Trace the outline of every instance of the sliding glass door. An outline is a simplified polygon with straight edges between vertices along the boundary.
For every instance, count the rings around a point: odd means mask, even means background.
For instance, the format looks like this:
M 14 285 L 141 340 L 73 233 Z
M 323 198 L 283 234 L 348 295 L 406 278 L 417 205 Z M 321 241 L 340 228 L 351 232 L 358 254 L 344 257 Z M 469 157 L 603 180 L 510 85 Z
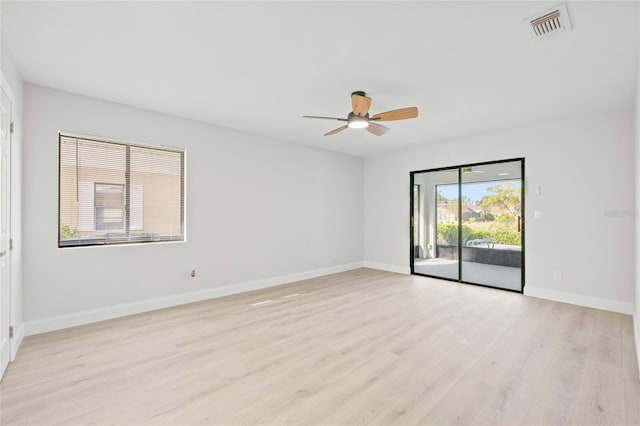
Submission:
M 458 279 L 459 273 L 458 263 L 459 257 L 458 243 L 457 206 L 449 200 L 457 199 L 458 185 L 458 170 L 444 170 L 413 175 L 414 199 L 419 201 L 419 206 L 416 210 L 415 202 L 412 210 L 414 214 L 412 223 L 415 223 L 413 233 L 413 266 L 416 272 L 442 278 L 453 279 Z M 419 211 L 419 217 L 415 218 L 415 211 Z M 416 191 L 420 192 L 416 196 Z
M 423 275 L 521 292 L 524 286 L 523 213 L 523 193 L 524 159 L 516 159 L 414 172 L 411 173 L 411 270 L 413 274 Z

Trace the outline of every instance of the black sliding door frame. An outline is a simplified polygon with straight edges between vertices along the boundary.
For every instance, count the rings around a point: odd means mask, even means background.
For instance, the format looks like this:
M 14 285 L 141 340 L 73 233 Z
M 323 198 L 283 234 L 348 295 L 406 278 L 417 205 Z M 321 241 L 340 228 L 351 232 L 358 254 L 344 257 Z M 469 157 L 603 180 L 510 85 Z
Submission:
M 523 293 L 525 284 L 525 234 L 525 158 L 522 157 L 508 159 L 475 163 L 429 169 L 419 170 L 410 172 L 410 247 L 410 271 L 412 275 L 423 276 L 455 282 L 492 288 L 519 293 Z M 481 166 L 511 162 L 515 162 L 520 160 L 521 170 L 521 213 L 520 217 L 521 249 L 521 285 L 520 290 L 516 290 L 500 287 L 466 281 L 462 280 L 462 181 L 462 172 L 464 168 Z M 423 173 L 443 171 L 452 171 L 457 169 L 458 175 L 458 258 L 458 279 L 448 278 L 416 272 L 414 263 L 415 255 L 414 226 L 414 195 L 415 175 Z M 436 211 L 435 218 L 436 228 L 438 219 L 437 212 L 437 190 L 435 196 Z

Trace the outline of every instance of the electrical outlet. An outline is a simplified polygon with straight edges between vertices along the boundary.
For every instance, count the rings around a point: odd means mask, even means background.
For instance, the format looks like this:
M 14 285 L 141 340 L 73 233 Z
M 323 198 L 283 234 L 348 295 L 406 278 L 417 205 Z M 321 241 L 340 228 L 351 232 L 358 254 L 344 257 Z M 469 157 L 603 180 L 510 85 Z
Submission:
M 562 280 L 562 271 L 558 270 L 557 270 L 553 272 L 553 278 L 556 280 Z

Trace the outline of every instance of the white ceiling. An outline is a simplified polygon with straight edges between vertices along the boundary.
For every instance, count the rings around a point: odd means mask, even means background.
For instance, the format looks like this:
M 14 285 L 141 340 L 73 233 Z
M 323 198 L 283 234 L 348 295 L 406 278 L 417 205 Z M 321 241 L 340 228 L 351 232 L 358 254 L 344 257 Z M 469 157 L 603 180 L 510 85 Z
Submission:
M 531 41 L 522 20 L 557 4 L 556 2 L 90 2 L 1 2 L 2 33 L 25 81 L 72 92 L 242 130 L 261 135 L 363 156 L 421 143 L 511 127 L 550 118 L 632 106 L 635 98 L 638 60 L 638 2 L 568 2 L 573 30 L 548 40 Z M 321 135 L 342 123 L 300 118 L 304 115 L 346 116 L 350 109 L 350 92 L 362 89 L 373 98 L 372 113 L 409 106 L 419 106 L 420 118 L 387 123 L 393 130 L 381 138 L 353 128 L 328 138 Z

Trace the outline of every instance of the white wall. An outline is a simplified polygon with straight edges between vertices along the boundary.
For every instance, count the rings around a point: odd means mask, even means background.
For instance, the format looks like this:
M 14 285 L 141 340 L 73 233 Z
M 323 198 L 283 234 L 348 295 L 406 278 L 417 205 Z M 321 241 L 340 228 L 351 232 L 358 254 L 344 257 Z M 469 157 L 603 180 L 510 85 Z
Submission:
M 633 111 L 626 110 L 589 116 L 569 118 L 505 131 L 443 142 L 367 158 L 365 162 L 365 264 L 405 272 L 409 270 L 409 171 L 520 157 L 525 157 L 525 217 L 526 281 L 525 294 L 534 295 L 628 313 L 632 312 L 634 270 L 633 213 L 634 206 Z M 542 210 L 542 220 L 533 220 L 533 210 Z M 562 271 L 562 281 L 553 280 L 553 271 Z M 540 184 L 541 195 L 536 195 L 535 189 Z
M 25 320 L 32 332 L 55 328 L 47 319 L 101 308 L 311 271 L 330 271 L 341 265 L 361 265 L 363 254 L 362 218 L 363 159 L 300 145 L 281 142 L 236 131 L 35 86 L 25 83 L 24 211 L 24 264 Z M 177 243 L 57 249 L 57 134 L 60 130 L 152 144 L 186 147 L 187 185 L 186 243 Z M 188 277 L 192 269 L 197 269 L 197 279 Z
M 11 315 L 14 328 L 14 340 L 12 346 L 12 358 L 15 357 L 18 347 L 24 335 L 23 318 L 22 256 L 22 166 L 23 124 L 23 82 L 3 38 L 1 39 L 0 53 L 2 74 L 5 78 L 15 99 L 13 104 L 12 119 L 14 123 L 14 132 L 12 136 L 12 183 L 11 229 L 14 246 L 10 254 L 11 270 L 11 286 L 12 300 Z

